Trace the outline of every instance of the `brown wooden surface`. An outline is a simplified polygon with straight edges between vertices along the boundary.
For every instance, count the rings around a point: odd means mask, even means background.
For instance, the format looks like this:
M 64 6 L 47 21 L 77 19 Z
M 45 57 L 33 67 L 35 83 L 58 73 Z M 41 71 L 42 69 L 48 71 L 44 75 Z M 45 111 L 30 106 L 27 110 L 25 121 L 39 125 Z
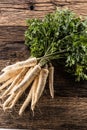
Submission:
M 48 86 L 47 85 L 43 95 L 38 103 L 36 108 L 35 110 L 34 117 L 29 107 L 26 110 L 23 116 L 21 117 L 18 116 L 17 111 L 20 108 L 17 105 L 15 109 L 8 113 L 4 113 L 1 108 L 0 111 L 0 128 L 18 128 L 31 129 L 31 130 L 35 129 L 40 129 L 45 130 L 43 129 L 70 130 L 87 130 L 87 82 L 75 83 L 73 78 L 69 75 L 64 72 L 62 67 L 55 65 L 55 84 L 54 82 L 55 90 L 55 98 L 53 99 L 52 100 L 49 94 Z M 87 0 L 20 0 L 0 0 L 0 70 L 8 64 L 11 64 L 19 60 L 23 60 L 29 57 L 29 53 L 27 48 L 24 44 L 24 32 L 27 28 L 25 22 L 26 18 L 34 18 L 36 17 L 43 18 L 45 14 L 46 14 L 55 10 L 56 6 L 63 8 L 67 7 L 74 11 L 75 12 L 80 15 L 86 16 L 87 14 Z M 34 10 L 29 10 L 31 9 L 33 5 Z

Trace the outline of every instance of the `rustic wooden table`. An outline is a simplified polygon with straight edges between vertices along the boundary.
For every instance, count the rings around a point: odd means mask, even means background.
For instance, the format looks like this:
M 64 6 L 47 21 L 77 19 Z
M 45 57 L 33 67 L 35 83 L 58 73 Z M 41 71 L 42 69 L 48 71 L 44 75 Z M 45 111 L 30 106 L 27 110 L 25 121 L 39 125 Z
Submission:
M 42 130 L 46 129 L 67 130 L 87 130 L 87 82 L 75 83 L 72 77 L 67 74 L 63 71 L 62 67 L 55 65 L 55 85 L 54 83 L 55 89 L 55 98 L 53 99 L 50 97 L 48 88 L 47 85 L 43 95 L 40 100 L 35 110 L 34 117 L 29 107 L 26 110 L 23 116 L 19 117 L 17 112 L 18 108 L 19 107 L 13 108 L 15 109 L 8 113 L 4 113 L 1 108 L 0 111 L 0 128 L 21 128 L 33 130 L 34 129 L 42 129 Z M 23 60 L 29 57 L 29 53 L 27 48 L 24 44 L 24 31 L 25 31 L 27 27 L 26 26 L 25 19 L 28 18 L 37 18 L 35 17 L 43 18 L 45 14 L 52 12 L 56 9 L 56 6 L 62 8 L 68 7 L 79 15 L 87 16 L 87 0 L 20 0 L 0 0 L 0 70 L 8 64 L 11 64 L 19 60 Z

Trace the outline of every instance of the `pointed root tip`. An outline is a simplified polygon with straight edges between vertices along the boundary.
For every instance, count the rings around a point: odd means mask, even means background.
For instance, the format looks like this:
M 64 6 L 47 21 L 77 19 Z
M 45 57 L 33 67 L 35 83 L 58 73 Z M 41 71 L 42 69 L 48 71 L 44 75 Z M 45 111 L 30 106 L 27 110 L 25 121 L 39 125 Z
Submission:
M 37 103 L 33 103 L 31 106 L 32 113 L 33 111 L 34 113 L 35 108 L 35 104 Z
M 21 116 L 22 116 L 23 112 L 21 111 L 20 110 L 18 115 Z
M 33 118 L 34 116 L 34 112 L 35 106 L 31 106 L 32 114 L 33 112 Z
M 54 99 L 54 95 L 51 95 L 52 99 Z

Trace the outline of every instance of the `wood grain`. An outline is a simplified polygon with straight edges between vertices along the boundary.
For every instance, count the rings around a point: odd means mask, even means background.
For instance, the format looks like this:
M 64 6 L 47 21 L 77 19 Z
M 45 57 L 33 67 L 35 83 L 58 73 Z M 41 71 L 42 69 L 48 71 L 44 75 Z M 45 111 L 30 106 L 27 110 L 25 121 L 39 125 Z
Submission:
M 87 128 L 87 98 L 69 97 L 60 97 L 56 96 L 55 99 L 55 101 L 49 98 L 48 99 L 46 95 L 44 96 L 43 96 L 39 102 L 35 111 L 35 115 L 33 116 L 32 112 L 30 111 L 29 107 L 28 107 L 23 116 L 24 117 L 19 117 L 17 114 L 18 107 L 17 106 L 15 111 L 15 109 L 12 111 L 8 113 L 4 113 L 4 115 L 2 110 L 1 113 L 1 117 L 3 117 L 0 122 L 0 126 L 4 126 L 6 128 L 17 128 L 22 129 L 20 128 L 26 129 L 30 129 L 30 130 L 38 128 L 37 129 L 45 130 L 43 129 L 64 130 L 86 130 Z
M 11 111 L 7 113 L 4 113 L 1 108 L 0 111 L 0 128 L 18 128 L 34 130 L 32 129 L 38 129 L 45 130 L 43 129 L 64 130 L 87 130 L 87 82 L 85 81 L 78 83 L 75 82 L 72 76 L 71 76 L 65 72 L 64 71 L 63 67 L 56 64 L 55 65 L 55 84 L 54 82 L 55 90 L 55 98 L 53 99 L 52 100 L 49 94 L 48 84 L 47 83 L 46 88 L 43 95 L 39 101 L 35 110 L 34 117 L 29 105 L 23 116 L 19 117 L 17 112 L 19 109 L 19 105 L 15 105 L 17 106 Z M 62 8 L 66 8 L 67 7 L 75 12 L 79 15 L 86 16 L 87 14 L 87 0 L 20 0 L 0 0 L 0 70 L 7 65 L 15 62 L 21 60 L 28 58 L 30 54 L 27 47 L 24 44 L 24 33 L 27 27 L 25 21 L 28 18 L 43 18 L 47 13 L 52 12 L 56 9 L 56 7 Z
M 21 2 L 18 0 L 1 0 L 0 3 L 0 25 L 4 25 L 8 26 L 8 25 L 12 26 L 10 25 L 22 26 L 26 25 L 25 19 L 26 20 L 28 18 L 34 18 L 39 17 L 37 18 L 42 18 L 48 13 L 53 12 L 56 8 L 57 7 L 62 8 L 66 8 L 66 7 L 72 10 L 78 14 L 81 15 L 86 16 L 87 6 L 87 1 L 81 0 L 80 1 L 76 0 L 77 1 L 73 0 L 21 0 Z M 31 6 L 33 6 L 33 11 L 31 7 Z

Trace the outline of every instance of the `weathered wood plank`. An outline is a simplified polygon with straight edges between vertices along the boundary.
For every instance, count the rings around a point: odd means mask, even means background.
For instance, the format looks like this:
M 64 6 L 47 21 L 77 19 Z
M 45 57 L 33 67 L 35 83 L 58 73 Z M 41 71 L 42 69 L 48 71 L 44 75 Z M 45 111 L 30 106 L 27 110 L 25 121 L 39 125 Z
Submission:
M 67 2 L 75 2 L 76 4 L 76 2 L 80 3 L 84 3 L 87 2 L 87 0 L 64 0 Z
M 69 8 L 75 12 L 79 15 L 87 16 L 85 15 L 87 15 L 86 10 L 87 12 L 86 6 L 87 8 L 87 1 L 81 1 L 83 0 L 78 1 L 72 0 L 74 1 L 67 0 L 69 1 L 64 0 L 60 1 L 62 0 L 51 0 L 53 1 L 47 0 L 34 0 L 36 1 L 22 0 L 21 2 L 18 0 L 14 1 L 14 0 L 13 1 L 9 0 L 8 1 L 6 0 L 2 1 L 2 0 L 0 2 L 0 25 L 7 25 L 7 26 L 9 25 L 24 26 L 26 25 L 25 20 L 28 18 L 33 18 L 37 17 L 42 18 L 48 13 L 53 12 L 56 8 L 57 7 L 63 8 L 61 7 L 67 7 Z
M 32 112 L 28 108 L 22 117 L 19 117 L 17 113 L 16 113 L 19 108 L 20 107 L 16 107 L 15 113 L 4 113 L 4 116 L 2 110 L 0 110 L 1 115 L 0 116 L 0 127 L 9 128 L 18 128 L 31 129 L 29 130 L 36 129 L 48 129 L 65 130 L 86 130 L 87 128 L 87 98 L 82 98 L 74 97 L 76 98 L 68 97 L 60 97 L 56 96 L 55 99 L 55 100 L 48 98 L 46 99 L 44 95 L 41 100 L 39 102 L 35 111 L 35 115 L 33 116 Z
M 24 42 L 24 33 L 27 28 L 28 27 L 22 26 L 0 26 L 0 46 L 1 46 L 6 43 L 8 45 L 10 42 L 14 44 L 14 42 L 20 42 L 18 43 Z
M 35 114 L 34 118 L 33 115 L 31 111 L 29 105 L 22 117 L 18 117 L 17 110 L 19 110 L 19 106 L 18 105 L 14 108 L 13 112 L 5 113 L 0 108 L 0 128 L 18 128 L 31 129 L 29 130 L 36 129 L 40 129 L 42 130 L 47 129 L 68 130 L 87 130 L 87 82 L 85 82 L 75 83 L 74 79 L 70 75 L 66 73 L 62 67 L 63 66 L 57 66 L 55 63 L 55 77 L 54 75 L 55 81 L 54 85 L 55 87 L 55 98 L 53 99 L 52 100 L 49 94 L 48 83 L 47 85 L 43 95 L 38 103 L 36 108 L 35 110 Z M 64 8 L 67 7 L 75 12 L 79 15 L 87 16 L 87 0 L 20 0 L 0 0 L 0 70 L 8 64 L 11 64 L 17 61 L 22 60 L 23 60 L 29 57 L 29 53 L 28 49 L 24 44 L 24 33 L 27 27 L 26 26 L 25 20 L 28 18 L 43 18 L 45 14 L 49 13 L 54 11 L 56 7 Z

